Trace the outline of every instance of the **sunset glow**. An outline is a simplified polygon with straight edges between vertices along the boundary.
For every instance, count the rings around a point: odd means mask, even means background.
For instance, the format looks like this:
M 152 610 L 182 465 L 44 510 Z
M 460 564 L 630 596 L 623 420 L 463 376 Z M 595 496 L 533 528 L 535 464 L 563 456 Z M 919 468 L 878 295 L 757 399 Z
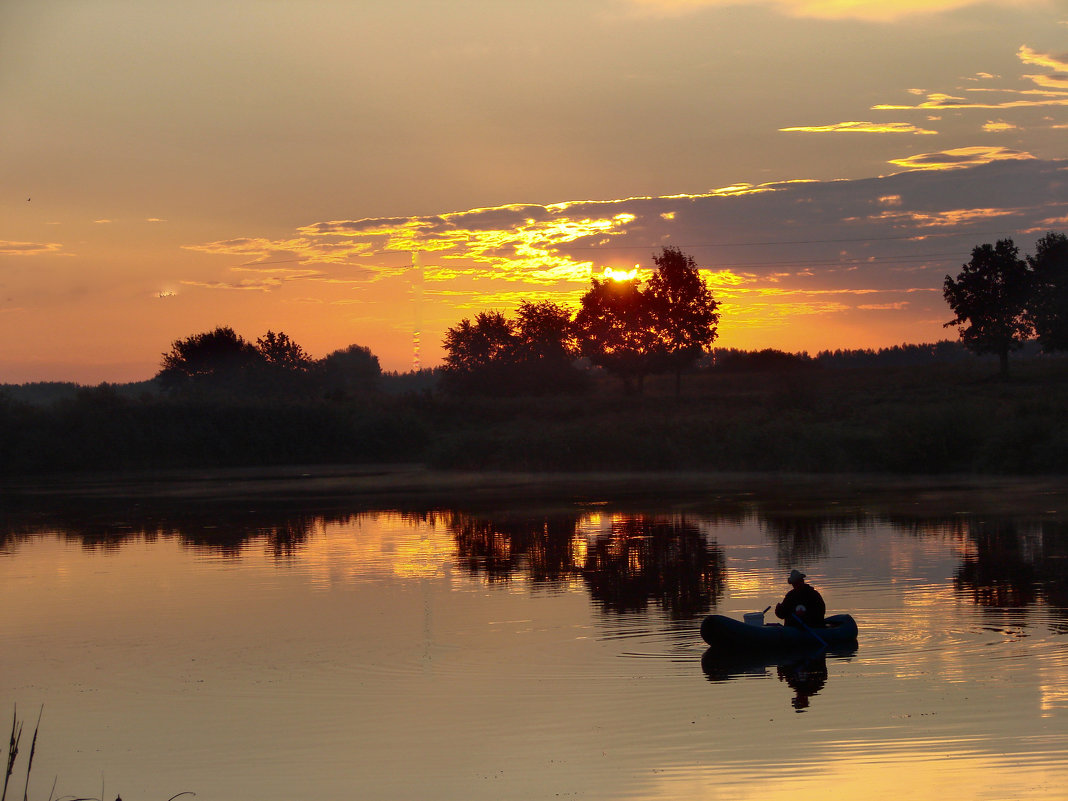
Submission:
M 0 97 L 9 113 L 3 161 L 8 192 L 0 203 L 0 381 L 149 379 L 172 340 L 224 324 L 253 339 L 269 329 L 285 331 L 315 357 L 355 343 L 372 348 L 386 370 L 440 364 L 442 333 L 465 315 L 548 299 L 574 308 L 593 277 L 643 278 L 659 248 L 670 244 L 693 256 L 722 304 L 719 346 L 800 350 L 884 346 L 945 338 L 941 282 L 980 243 L 1011 236 L 1025 253 L 1046 230 L 1064 230 L 1068 212 L 1063 180 L 1068 156 L 1068 58 L 1064 54 L 1065 9 L 1043 2 L 761 0 L 583 0 L 554 15 L 536 6 L 489 2 L 472 18 L 423 0 L 406 0 L 365 17 L 357 7 L 322 3 L 303 10 L 242 0 L 124 13 L 122 3 L 4 3 L 0 76 Z M 709 51 L 708 40 L 727 36 L 736 47 Z

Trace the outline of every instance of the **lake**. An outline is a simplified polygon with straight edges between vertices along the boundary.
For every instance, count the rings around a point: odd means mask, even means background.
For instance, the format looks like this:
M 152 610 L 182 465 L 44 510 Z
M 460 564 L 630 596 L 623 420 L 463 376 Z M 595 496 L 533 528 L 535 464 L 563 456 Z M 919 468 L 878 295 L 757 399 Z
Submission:
M 22 793 L 30 737 L 41 713 L 29 800 L 65 796 L 166 800 L 187 790 L 200 799 L 711 799 L 1064 799 L 1068 773 L 1068 495 L 1058 482 L 840 481 L 671 476 L 444 483 L 342 475 L 318 480 L 304 475 L 250 486 L 233 480 L 82 487 L 80 493 L 22 491 L 5 505 L 0 536 L 0 712 L 26 724 L 8 797 Z M 801 568 L 826 598 L 829 613 L 850 612 L 861 628 L 857 648 L 788 660 L 712 658 L 697 629 L 710 611 L 739 618 L 781 600 L 790 568 Z

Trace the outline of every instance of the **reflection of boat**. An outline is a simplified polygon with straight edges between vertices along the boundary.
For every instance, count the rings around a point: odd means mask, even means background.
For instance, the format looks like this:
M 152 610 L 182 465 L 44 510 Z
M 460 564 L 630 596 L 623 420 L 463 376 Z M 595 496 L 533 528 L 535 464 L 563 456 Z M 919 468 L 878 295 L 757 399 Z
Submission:
M 741 678 L 767 678 L 772 667 L 780 681 L 784 682 L 796 693 L 790 703 L 796 710 L 801 711 L 809 706 L 810 699 L 824 688 L 828 678 L 827 657 L 848 658 L 856 653 L 856 642 L 825 649 L 819 645 L 769 650 L 726 650 L 709 647 L 701 658 L 702 669 L 709 681 L 719 683 Z
M 858 630 L 855 620 L 848 613 L 825 617 L 825 627 L 808 628 L 774 625 L 756 626 L 721 615 L 708 615 L 701 624 L 701 636 L 712 648 L 728 650 L 747 649 L 784 649 L 847 644 L 856 642 Z

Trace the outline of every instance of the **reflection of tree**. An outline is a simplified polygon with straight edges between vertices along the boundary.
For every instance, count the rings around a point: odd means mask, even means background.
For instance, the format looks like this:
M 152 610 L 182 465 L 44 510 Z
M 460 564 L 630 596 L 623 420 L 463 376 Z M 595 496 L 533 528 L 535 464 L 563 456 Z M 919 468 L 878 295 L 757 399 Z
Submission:
M 186 546 L 230 557 L 239 557 L 251 541 L 262 542 L 268 553 L 278 560 L 291 560 L 306 542 L 314 528 L 324 522 L 345 522 L 354 515 L 296 513 L 270 508 L 249 511 L 243 504 L 160 504 L 99 505 L 83 503 L 70 506 L 59 505 L 47 514 L 5 514 L 0 521 L 0 547 L 30 537 L 53 533 L 88 550 L 113 551 L 130 541 L 153 542 L 160 539 L 174 539 Z
M 1065 559 L 1068 555 L 1068 524 L 1047 522 L 1028 531 L 1011 522 L 1002 521 L 975 521 L 968 525 L 968 536 L 974 546 L 974 552 L 966 556 L 955 577 L 955 585 L 960 592 L 969 594 L 975 603 L 982 606 L 1003 608 L 1028 606 L 1042 598 L 1052 607 L 1063 607 L 1068 599 L 1068 580 L 1064 573 Z
M 578 516 L 569 514 L 513 519 L 489 520 L 458 513 L 450 513 L 445 520 L 456 541 L 461 564 L 473 574 L 483 574 L 491 581 L 506 581 L 515 573 L 522 571 L 535 582 L 555 582 L 574 575 L 582 565 L 582 551 L 576 538 Z
M 708 610 L 722 593 L 725 558 L 720 548 L 708 544 L 697 526 L 682 520 L 665 521 L 639 516 L 632 516 L 613 521 L 610 536 L 597 539 L 588 554 L 583 574 L 592 596 L 607 610 L 618 611 L 643 610 L 652 601 L 663 607 L 673 618 L 686 620 Z
M 778 563 L 784 567 L 793 567 L 825 556 L 828 552 L 829 548 L 826 530 L 831 521 L 826 518 L 815 516 L 789 516 L 777 514 L 765 517 L 765 530 L 776 546 Z
M 623 516 L 613 521 L 609 533 L 589 541 L 577 533 L 579 518 L 575 515 L 493 520 L 456 514 L 447 522 L 456 540 L 461 564 L 472 573 L 485 575 L 489 581 L 504 581 L 521 572 L 535 582 L 557 582 L 581 575 L 595 600 L 607 611 L 642 611 L 653 601 L 678 619 L 692 618 L 706 611 L 723 592 L 724 557 L 719 547 L 710 547 L 697 527 L 684 521 L 667 521 L 641 516 Z

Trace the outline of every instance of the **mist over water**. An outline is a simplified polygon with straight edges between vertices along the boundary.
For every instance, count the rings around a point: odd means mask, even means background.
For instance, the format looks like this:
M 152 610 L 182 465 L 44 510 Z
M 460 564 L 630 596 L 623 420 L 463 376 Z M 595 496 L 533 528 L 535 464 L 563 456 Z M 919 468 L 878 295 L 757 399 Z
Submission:
M 32 722 L 44 704 L 29 798 L 45 798 L 56 776 L 56 794 L 97 795 L 165 799 L 186 789 L 208 799 L 387 798 L 475 799 L 576 797 L 601 799 L 784 798 L 817 793 L 824 798 L 1061 798 L 1068 781 L 1068 525 L 1057 511 L 978 512 L 901 497 L 891 512 L 853 504 L 766 504 L 753 494 L 621 502 L 575 488 L 567 501 L 538 508 L 520 498 L 479 505 L 390 506 L 346 512 L 345 501 L 288 504 L 284 513 L 243 499 L 209 515 L 192 503 L 153 510 L 134 504 L 87 512 L 24 511 L 6 517 L 0 538 L 0 704 Z M 804 570 L 834 613 L 850 612 L 861 626 L 857 648 L 792 658 L 711 659 L 697 629 L 710 611 L 739 618 L 781 599 L 792 567 Z

